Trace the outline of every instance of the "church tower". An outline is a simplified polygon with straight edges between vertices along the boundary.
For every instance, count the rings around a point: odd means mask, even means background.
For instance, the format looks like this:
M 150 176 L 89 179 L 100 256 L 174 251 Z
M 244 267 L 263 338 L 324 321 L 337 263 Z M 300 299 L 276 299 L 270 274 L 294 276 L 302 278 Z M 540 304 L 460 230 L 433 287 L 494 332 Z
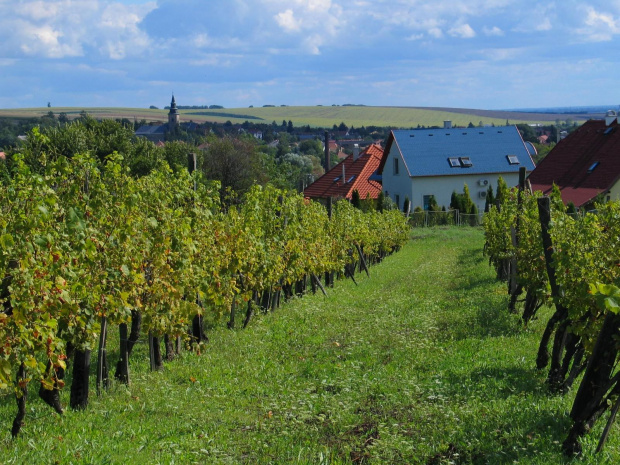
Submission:
M 167 129 L 171 130 L 179 125 L 180 121 L 180 116 L 177 107 L 174 95 L 173 93 L 170 108 L 168 115 L 168 122 L 169 128 Z

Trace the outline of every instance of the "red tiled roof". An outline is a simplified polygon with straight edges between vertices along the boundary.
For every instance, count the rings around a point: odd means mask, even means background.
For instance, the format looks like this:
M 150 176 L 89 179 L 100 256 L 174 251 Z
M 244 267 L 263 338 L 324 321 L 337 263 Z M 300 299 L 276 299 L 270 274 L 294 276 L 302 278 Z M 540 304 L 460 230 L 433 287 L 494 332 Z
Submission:
M 590 120 L 557 144 L 532 172 L 528 178 L 534 190 L 539 190 L 546 194 L 550 192 L 553 184 L 558 185 L 562 194 L 562 199 L 564 203 L 572 202 L 578 207 L 585 205 L 598 195 L 610 189 L 620 177 L 620 127 L 617 121 L 608 126 L 601 120 Z
M 312 198 L 326 198 L 330 197 L 351 199 L 353 191 L 357 190 L 361 199 L 365 199 L 369 193 L 371 198 L 376 199 L 381 191 L 382 187 L 379 182 L 369 180 L 370 176 L 376 171 L 383 155 L 383 149 L 378 145 L 373 144 L 363 151 L 355 161 L 352 154 L 348 156 L 316 181 L 305 189 L 304 193 L 305 197 Z

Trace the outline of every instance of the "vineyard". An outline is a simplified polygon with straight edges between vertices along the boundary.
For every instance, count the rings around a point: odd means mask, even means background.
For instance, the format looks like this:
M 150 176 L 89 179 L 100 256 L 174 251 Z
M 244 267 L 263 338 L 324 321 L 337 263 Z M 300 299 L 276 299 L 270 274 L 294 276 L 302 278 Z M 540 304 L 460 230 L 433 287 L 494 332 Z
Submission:
M 569 456 L 582 453 L 581 441 L 606 412 L 610 411 L 597 448 L 599 452 L 603 449 L 620 405 L 620 375 L 616 367 L 620 356 L 618 338 L 620 327 L 620 290 L 617 286 L 620 278 L 620 203 L 612 202 L 598 205 L 597 211 L 579 215 L 567 213 L 557 189 L 551 197 L 542 197 L 537 193 L 529 193 L 522 183 L 519 189 L 504 190 L 502 198 L 487 216 L 485 222 L 486 252 L 495 268 L 498 278 L 505 281 L 510 295 L 509 309 L 513 312 L 521 311 L 522 322 L 527 326 L 535 317 L 542 306 L 551 306 L 556 310 L 547 321 L 541 338 L 535 363 L 539 370 L 547 370 L 547 386 L 552 393 L 565 394 L 577 383 L 577 392 L 570 413 L 572 424 L 562 444 L 564 453 Z
M 172 361 L 184 347 L 200 355 L 207 341 L 204 320 L 225 321 L 231 330 L 238 324 L 236 316 L 240 312 L 246 327 L 257 310 L 265 312 L 279 308 L 280 302 L 311 289 L 324 291 L 339 275 L 354 280 L 356 271 L 363 270 L 401 247 L 409 235 L 403 215 L 397 211 L 363 213 L 345 202 L 335 204 L 331 217 L 322 205 L 305 200 L 302 196 L 267 187 L 254 187 L 239 205 L 221 205 L 218 188 L 186 170 L 172 171 L 165 164 L 142 177 L 132 177 L 115 151 L 102 162 L 87 153 L 46 159 L 44 152 L 35 167 L 16 153 L 10 179 L 0 186 L 0 302 L 3 310 L 0 314 L 0 390 L 14 389 L 18 407 L 11 431 L 17 437 L 25 418 L 29 384 L 40 385 L 39 396 L 60 414 L 64 413 L 60 398 L 68 362 L 73 367 L 69 406 L 76 411 L 88 406 L 91 353 L 95 357 L 96 389 L 99 395 L 110 385 L 111 372 L 106 351 L 109 329 L 118 327 L 120 353 L 113 376 L 122 383 L 130 383 L 129 358 L 138 339 L 148 338 L 151 370 L 161 370 L 164 358 Z M 33 137 L 46 138 L 35 131 Z
M 203 179 L 194 155 L 187 156 L 188 169 L 179 167 L 179 153 L 171 166 L 142 143 L 132 144 L 123 132 L 96 133 L 103 125 L 29 134 L 28 145 L 0 166 L 0 413 L 6 436 L 2 444 L 8 463 L 115 463 L 128 460 L 147 463 L 271 463 L 278 461 L 308 463 L 563 463 L 581 454 L 587 461 L 618 460 L 613 424 L 620 402 L 619 344 L 620 318 L 620 204 L 608 203 L 585 215 L 568 214 L 556 191 L 549 199 L 526 190 L 524 172 L 518 190 L 499 183 L 496 204 L 484 217 L 484 230 L 446 226 L 410 230 L 402 213 L 394 210 L 364 212 L 340 201 L 330 210 L 295 193 L 257 184 L 241 197 L 223 198 L 219 183 Z

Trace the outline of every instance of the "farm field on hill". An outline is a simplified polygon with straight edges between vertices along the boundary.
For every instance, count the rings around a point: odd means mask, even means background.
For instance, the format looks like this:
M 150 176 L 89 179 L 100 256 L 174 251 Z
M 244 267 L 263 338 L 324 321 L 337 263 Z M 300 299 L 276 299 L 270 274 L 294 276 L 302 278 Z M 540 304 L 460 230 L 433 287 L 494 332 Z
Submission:
M 265 107 L 207 110 L 194 109 L 190 110 L 180 110 L 181 121 L 208 122 L 223 123 L 227 121 L 234 123 L 242 123 L 247 120 L 254 123 L 270 124 L 274 121 L 279 124 L 284 120 L 293 122 L 295 126 L 330 127 L 344 122 L 350 127 L 372 126 L 393 127 L 442 126 L 445 120 L 450 120 L 456 125 L 465 126 L 471 123 L 477 125 L 481 122 L 485 124 L 505 125 L 507 119 L 510 124 L 523 123 L 547 123 L 570 118 L 577 121 L 582 119 L 584 115 L 544 114 L 465 109 L 394 107 L 339 106 Z M 57 114 L 64 112 L 71 118 L 77 116 L 83 110 L 96 118 L 122 118 L 152 121 L 167 121 L 167 110 L 158 110 L 134 108 L 85 108 L 45 107 L 26 109 L 0 109 L 0 117 L 25 117 L 42 116 L 51 111 Z
M 0 398 L 0 455 L 2 463 L 233 463 L 400 463 L 441 464 L 446 463 L 539 464 L 569 463 L 559 449 L 569 427 L 568 415 L 574 392 L 563 397 L 549 394 L 544 385 L 545 372 L 535 371 L 536 348 L 550 311 L 542 311 L 540 317 L 524 330 L 517 315 L 508 314 L 505 286 L 494 280 L 494 272 L 482 254 L 484 237 L 481 229 L 442 229 L 413 230 L 413 239 L 398 253 L 370 269 L 370 278 L 358 274 L 358 287 L 350 280 L 338 281 L 326 299 L 320 293 L 291 301 L 275 312 L 256 318 L 246 330 L 230 331 L 218 324 L 209 332 L 210 340 L 204 355 L 184 353 L 181 359 L 167 364 L 163 372 L 149 373 L 146 344 L 139 345 L 131 359 L 132 384 L 129 388 L 115 384 L 100 399 L 93 395 L 88 410 L 57 416 L 37 398 L 34 385 L 31 389 L 26 422 L 18 439 L 11 441 L 9 430 L 16 406 L 12 396 Z M 601 430 L 586 437 L 582 463 L 620 463 L 620 432 L 616 425 L 601 456 L 593 455 Z M 117 350 L 111 343 L 108 350 L 114 367 Z M 68 389 L 64 389 L 63 404 L 68 402 Z M 119 338 L 110 334 L 110 343 Z

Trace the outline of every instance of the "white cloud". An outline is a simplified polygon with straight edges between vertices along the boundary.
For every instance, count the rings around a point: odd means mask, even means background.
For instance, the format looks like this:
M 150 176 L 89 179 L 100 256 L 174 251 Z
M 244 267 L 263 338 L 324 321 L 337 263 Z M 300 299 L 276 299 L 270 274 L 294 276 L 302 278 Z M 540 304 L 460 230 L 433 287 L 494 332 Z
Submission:
M 411 41 L 415 41 L 420 40 L 424 38 L 424 35 L 422 34 L 412 34 L 406 38 L 406 40 Z
M 525 49 L 521 48 L 497 48 L 493 49 L 485 49 L 480 51 L 480 55 L 489 60 L 494 61 L 503 61 L 516 59 L 522 56 L 526 53 Z
M 453 37 L 468 38 L 466 39 L 472 38 L 476 36 L 476 34 L 469 24 L 465 24 L 457 26 L 449 29 L 448 33 Z
M 439 38 L 443 37 L 443 33 L 441 29 L 437 27 L 432 27 L 427 31 L 430 36 L 435 38 Z
M 543 18 L 541 21 L 536 24 L 535 29 L 537 31 L 547 31 L 552 29 L 552 24 L 549 18 Z
M 7 55 L 16 55 L 18 50 L 27 56 L 59 59 L 65 57 L 85 56 L 87 48 L 98 51 L 108 58 L 120 59 L 129 55 L 140 54 L 149 44 L 149 38 L 140 28 L 140 23 L 146 14 L 157 7 L 154 1 L 128 5 L 112 0 L 24 0 L 26 1 L 0 3 L 0 27 L 7 39 L 0 42 L 0 53 Z
M 293 10 L 287 9 L 286 11 L 279 13 L 275 16 L 276 21 L 282 28 L 288 32 L 295 32 L 300 30 L 300 22 L 295 19 Z
M 504 34 L 503 30 L 496 26 L 489 28 L 485 26 L 483 29 L 483 33 L 487 36 L 504 36 Z
M 577 33 L 585 37 L 587 41 L 597 42 L 610 41 L 615 35 L 620 34 L 620 20 L 616 19 L 612 14 L 599 12 L 592 7 L 587 7 L 583 26 L 577 29 Z
M 298 46 L 308 53 L 316 55 L 320 53 L 321 47 L 327 43 L 337 41 L 341 34 L 345 29 L 346 22 L 345 17 L 345 9 L 331 0 L 260 0 L 268 7 L 272 5 L 277 13 L 272 16 L 277 25 L 286 32 L 292 34 L 297 34 L 301 36 Z M 353 4 L 354 11 L 359 12 L 363 6 L 357 4 Z M 346 12 L 351 12 L 350 5 Z M 346 32 L 354 33 L 354 29 Z

